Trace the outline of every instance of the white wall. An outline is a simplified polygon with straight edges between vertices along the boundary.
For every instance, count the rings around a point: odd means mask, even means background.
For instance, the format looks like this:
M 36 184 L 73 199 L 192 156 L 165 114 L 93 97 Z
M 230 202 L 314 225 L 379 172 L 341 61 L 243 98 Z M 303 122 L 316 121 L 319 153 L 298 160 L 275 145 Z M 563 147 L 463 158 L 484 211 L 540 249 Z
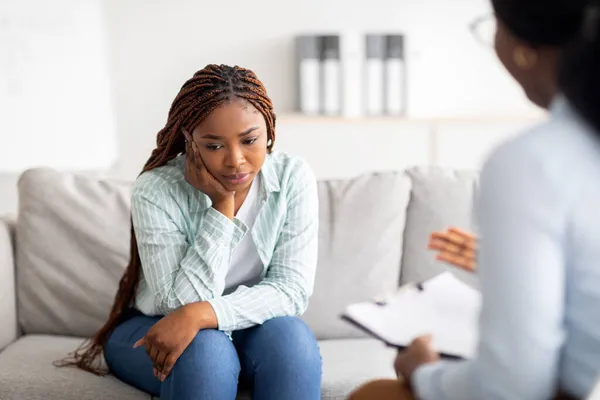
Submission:
M 320 177 L 341 177 L 371 170 L 396 168 L 423 163 L 462 167 L 477 167 L 491 146 L 527 124 L 530 118 L 520 118 L 539 112 L 530 106 L 520 90 L 499 65 L 492 50 L 481 45 L 469 34 L 468 23 L 489 11 L 489 0 L 306 0 L 300 1 L 256 0 L 252 1 L 232 0 L 226 2 L 199 0 L 103 0 L 103 10 L 110 94 L 115 118 L 116 138 L 107 130 L 106 143 L 116 139 L 116 162 L 106 173 L 120 178 L 134 179 L 154 147 L 156 134 L 164 125 L 170 105 L 183 83 L 196 71 L 209 63 L 237 64 L 253 69 L 266 85 L 278 111 L 278 148 L 300 154 L 309 160 Z M 404 32 L 408 39 L 408 102 L 411 120 L 389 119 L 348 121 L 341 119 L 304 119 L 292 115 L 295 97 L 294 56 L 294 35 L 309 32 L 339 32 L 347 30 L 366 32 Z M 0 214 L 16 207 L 15 175 L 0 170 Z M 9 133 L 0 130 L 4 144 Z M 76 132 L 85 140 L 87 131 Z M 31 132 L 32 140 L 41 133 Z
M 284 119 L 278 129 L 277 147 L 282 150 L 292 152 L 307 159 L 319 178 L 345 178 L 371 171 L 392 170 L 402 169 L 416 165 L 429 165 L 452 168 L 477 170 L 496 145 L 522 132 L 529 127 L 539 122 L 541 117 L 536 116 L 509 120 L 499 119 L 469 120 L 384 120 L 336 121 L 329 124 L 322 121 L 309 119 L 302 121 Z
M 62 170 L 99 170 L 112 168 L 118 154 L 108 70 L 106 17 L 103 0 L 1 0 L 0 5 L 0 144 L 0 215 L 15 212 L 17 207 L 16 185 L 19 174 L 25 169 L 37 166 L 48 166 Z
M 475 41 L 468 29 L 469 22 L 489 11 L 489 0 L 372 0 L 367 2 L 356 0 L 315 0 L 289 1 L 267 0 L 214 2 L 185 0 L 106 0 L 110 50 L 111 69 L 120 147 L 122 154 L 115 170 L 123 174 L 137 172 L 153 148 L 155 133 L 164 125 L 169 107 L 182 84 L 197 70 L 209 63 L 237 64 L 253 69 L 265 83 L 280 115 L 292 111 L 294 104 L 294 57 L 293 38 L 295 34 L 307 32 L 336 32 L 352 29 L 365 32 L 380 31 L 403 31 L 408 37 L 409 106 L 411 115 L 417 117 L 527 114 L 532 110 L 519 89 L 500 67 L 492 51 Z M 357 127 L 346 126 L 358 132 L 368 132 Z
M 88 170 L 110 168 L 116 155 L 116 133 L 114 129 L 113 112 L 109 89 L 105 20 L 102 0 L 54 0 L 50 2 L 39 0 L 2 0 L 0 4 L 0 124 L 4 145 L 0 147 L 0 170 L 18 172 L 33 166 L 44 165 L 60 169 Z

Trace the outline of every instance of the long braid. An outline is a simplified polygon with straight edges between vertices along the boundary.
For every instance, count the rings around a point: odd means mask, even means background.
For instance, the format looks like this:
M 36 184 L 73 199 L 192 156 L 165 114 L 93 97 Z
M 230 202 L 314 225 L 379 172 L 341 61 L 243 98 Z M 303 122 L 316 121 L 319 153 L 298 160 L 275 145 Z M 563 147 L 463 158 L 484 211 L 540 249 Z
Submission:
M 141 173 L 163 166 L 178 155 L 185 152 L 185 143 L 182 128 L 192 130 L 215 109 L 224 103 L 237 98 L 246 100 L 262 113 L 265 119 L 267 127 L 267 151 L 271 153 L 275 140 L 275 126 L 276 118 L 271 101 L 262 83 L 250 69 L 211 64 L 196 73 L 183 86 L 171 106 L 166 125 L 157 135 L 156 147 L 152 152 Z M 124 311 L 133 305 L 140 274 L 141 265 L 135 233 L 132 225 L 130 245 L 130 260 L 120 281 L 113 305 L 106 323 L 89 339 L 65 359 L 55 362 L 54 366 L 74 366 L 98 375 L 104 375 L 109 373 L 102 369 L 99 358 L 108 339 L 121 320 Z

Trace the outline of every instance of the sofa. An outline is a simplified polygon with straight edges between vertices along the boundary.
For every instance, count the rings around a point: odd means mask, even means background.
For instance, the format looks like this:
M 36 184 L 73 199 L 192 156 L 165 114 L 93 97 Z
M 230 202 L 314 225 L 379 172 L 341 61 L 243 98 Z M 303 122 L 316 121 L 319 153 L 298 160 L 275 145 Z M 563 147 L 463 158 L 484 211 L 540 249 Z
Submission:
M 45 167 L 25 171 L 18 181 L 19 207 L 17 218 L 3 218 L 0 226 L 0 400 L 45 399 L 84 400 L 91 399 L 148 400 L 151 396 L 123 383 L 111 375 L 98 376 L 73 368 L 55 368 L 52 362 L 65 356 L 99 328 L 107 316 L 129 254 L 129 215 L 131 182 L 114 180 L 96 176 L 61 173 Z M 355 388 L 369 379 L 395 376 L 392 365 L 396 352 L 339 318 L 349 303 L 369 300 L 396 289 L 400 285 L 429 278 L 451 267 L 436 261 L 426 247 L 430 232 L 452 226 L 473 229 L 472 203 L 477 187 L 476 172 L 447 170 L 433 167 L 415 167 L 402 171 L 386 171 L 366 173 L 352 178 L 322 180 L 318 182 L 320 202 L 319 259 L 314 291 L 307 311 L 302 317 L 311 328 L 318 339 L 323 361 L 322 400 L 344 399 Z M 472 285 L 477 285 L 474 276 L 455 270 L 459 277 Z M 238 398 L 251 398 L 242 391 Z

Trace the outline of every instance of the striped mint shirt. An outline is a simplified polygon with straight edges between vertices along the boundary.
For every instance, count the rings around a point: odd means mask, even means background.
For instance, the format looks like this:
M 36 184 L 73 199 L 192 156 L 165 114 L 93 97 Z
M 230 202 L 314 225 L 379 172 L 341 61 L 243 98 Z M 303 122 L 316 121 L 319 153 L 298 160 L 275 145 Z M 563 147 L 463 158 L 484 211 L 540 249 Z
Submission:
M 165 315 L 186 304 L 207 300 L 215 310 L 219 329 L 228 333 L 260 324 L 274 317 L 300 315 L 305 311 L 313 289 L 318 254 L 318 200 L 316 178 L 307 163 L 284 153 L 275 152 L 268 155 L 260 172 L 262 179 L 259 213 L 251 230 L 236 218 L 232 221 L 214 209 L 208 196 L 189 185 L 184 178 L 185 155 L 179 155 L 166 165 L 141 174 L 134 184 L 132 194 L 132 216 L 142 267 L 136 299 L 136 308 L 146 315 Z M 225 282 L 233 250 L 245 235 L 251 235 L 264 266 L 260 282 L 251 287 L 241 286 L 224 296 Z

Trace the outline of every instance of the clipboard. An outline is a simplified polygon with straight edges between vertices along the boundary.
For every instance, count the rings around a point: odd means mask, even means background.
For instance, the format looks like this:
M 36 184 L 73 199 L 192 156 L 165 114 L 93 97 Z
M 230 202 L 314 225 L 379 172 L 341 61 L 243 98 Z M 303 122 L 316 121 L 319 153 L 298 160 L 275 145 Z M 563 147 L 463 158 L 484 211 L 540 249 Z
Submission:
M 392 294 L 365 302 L 352 304 L 346 307 L 340 318 L 388 346 L 401 350 L 406 348 L 418 336 L 430 333 L 433 337 L 433 343 L 442 358 L 449 360 L 463 360 L 471 358 L 475 352 L 478 337 L 477 333 L 479 312 L 481 301 L 480 293 L 455 277 L 451 272 L 445 272 L 421 283 L 404 285 Z
M 404 350 L 409 346 L 393 343 L 383 338 L 368 328 L 355 321 L 347 316 L 343 315 L 342 314 L 341 319 L 350 324 L 363 331 L 368 334 L 374 338 L 379 340 L 389 347 L 399 350 Z M 457 361 L 466 360 L 466 358 L 458 355 L 441 352 L 439 354 L 442 359 L 449 360 L 453 360 Z

